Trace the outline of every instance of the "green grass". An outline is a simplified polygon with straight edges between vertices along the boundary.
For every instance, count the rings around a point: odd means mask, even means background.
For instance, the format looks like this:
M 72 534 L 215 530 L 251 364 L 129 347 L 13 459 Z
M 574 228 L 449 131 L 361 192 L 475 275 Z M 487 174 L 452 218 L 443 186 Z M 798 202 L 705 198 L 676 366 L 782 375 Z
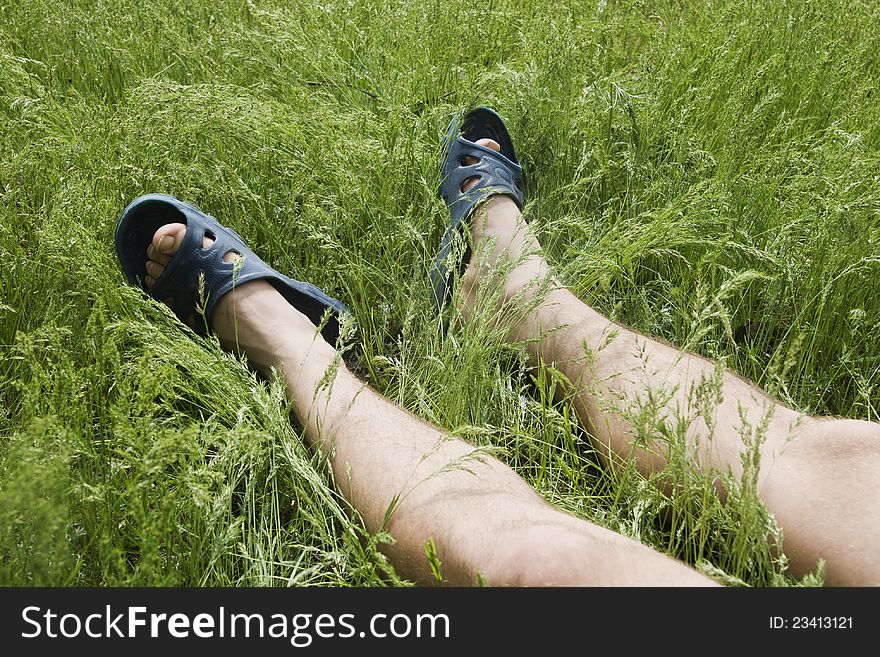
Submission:
M 880 404 L 880 142 L 880 5 L 867 0 L 535 2 L 392 2 L 217 0 L 0 0 L 0 585 L 402 585 L 369 536 L 333 490 L 324 466 L 304 445 L 278 387 L 263 383 L 210 339 L 198 339 L 163 308 L 124 283 L 111 246 L 114 224 L 126 203 L 143 192 L 165 192 L 193 201 L 234 228 L 273 266 L 345 300 L 357 315 L 363 338 L 351 357 L 369 384 L 420 416 L 498 453 L 551 502 L 740 584 L 786 586 L 821 582 L 821 574 L 798 582 L 767 546 L 775 526 L 756 496 L 752 467 L 723 506 L 674 450 L 670 478 L 687 483 L 672 500 L 632 472 L 601 468 L 569 406 L 552 402 L 556 372 L 527 370 L 522 351 L 481 325 L 442 336 L 430 306 L 428 273 L 447 214 L 436 193 L 439 138 L 454 111 L 481 103 L 496 107 L 508 121 L 528 177 L 528 216 L 559 276 L 583 299 L 620 322 L 715 358 L 800 410 L 877 420 Z

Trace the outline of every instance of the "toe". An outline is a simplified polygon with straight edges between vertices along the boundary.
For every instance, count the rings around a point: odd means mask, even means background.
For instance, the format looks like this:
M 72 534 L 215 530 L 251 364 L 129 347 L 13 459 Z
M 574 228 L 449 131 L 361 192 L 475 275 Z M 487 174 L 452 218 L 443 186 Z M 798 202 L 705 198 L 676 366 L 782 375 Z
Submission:
M 165 267 L 179 248 L 186 231 L 186 225 L 179 223 L 172 223 L 160 227 L 155 233 L 146 253 L 148 259 L 145 266 L 147 274 L 144 279 L 144 283 L 148 288 L 153 287 L 163 272 Z
M 179 223 L 172 223 L 160 227 L 153 236 L 153 240 L 148 248 L 147 253 L 149 259 L 163 266 L 167 265 L 180 246 L 186 231 L 186 225 Z
M 475 142 L 477 144 L 496 151 L 496 152 L 500 152 L 501 150 L 500 144 L 492 139 L 484 138 L 485 139 L 480 139 Z
M 147 288 L 152 288 L 164 271 L 165 267 L 164 265 L 160 264 L 154 260 L 148 260 L 145 265 L 146 275 L 144 278 L 144 282 Z

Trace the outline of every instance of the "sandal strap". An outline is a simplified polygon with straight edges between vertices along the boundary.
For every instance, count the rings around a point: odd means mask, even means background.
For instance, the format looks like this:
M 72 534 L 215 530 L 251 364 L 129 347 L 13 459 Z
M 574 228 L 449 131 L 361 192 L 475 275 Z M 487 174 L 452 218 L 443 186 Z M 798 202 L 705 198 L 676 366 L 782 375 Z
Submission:
M 446 175 L 441 190 L 441 194 L 450 210 L 452 223 L 456 224 L 460 222 L 482 201 L 495 194 L 507 195 L 513 199 L 519 208 L 523 209 L 522 174 L 522 167 L 503 154 L 470 141 L 459 135 L 452 144 L 447 162 L 453 165 Z M 461 191 L 463 185 L 471 178 L 476 178 L 475 184 L 466 192 Z M 467 157 L 475 158 L 478 162 L 468 165 L 460 164 Z
M 185 319 L 192 315 L 195 320 L 196 331 L 202 334 L 211 329 L 210 318 L 218 300 L 228 289 L 227 282 L 232 276 L 233 264 L 223 261 L 223 256 L 232 249 L 246 257 L 239 271 L 239 278 L 250 259 L 247 248 L 240 239 L 234 240 L 229 238 L 225 229 L 214 218 L 200 212 L 191 210 L 188 204 L 180 204 L 187 228 L 180 247 L 148 293 L 157 300 L 173 298 L 172 309 L 178 317 Z M 216 241 L 210 246 L 204 249 L 203 242 L 207 232 Z

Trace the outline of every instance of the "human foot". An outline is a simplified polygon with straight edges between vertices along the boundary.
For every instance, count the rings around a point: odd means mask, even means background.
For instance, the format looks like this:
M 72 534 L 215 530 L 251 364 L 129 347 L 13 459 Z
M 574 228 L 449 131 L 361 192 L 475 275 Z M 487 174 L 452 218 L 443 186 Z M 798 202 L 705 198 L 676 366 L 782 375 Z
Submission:
M 470 241 L 465 241 L 465 253 L 458 252 L 455 246 L 470 228 L 477 210 L 493 197 L 503 196 L 509 199 L 517 209 L 522 209 L 524 203 L 523 188 L 523 172 L 516 155 L 512 140 L 501 117 L 489 108 L 479 107 L 463 115 L 454 116 L 443 141 L 443 154 L 438 194 L 444 200 L 449 211 L 449 220 L 431 276 L 437 310 L 442 311 L 452 296 L 451 291 L 456 277 L 464 274 L 470 254 Z
M 281 351 L 280 337 L 311 341 L 314 337 L 315 328 L 308 318 L 289 304 L 275 288 L 264 280 L 255 280 L 236 287 L 221 298 L 214 307 L 211 318 L 212 329 L 217 336 L 222 346 L 245 356 L 262 374 L 267 374 L 272 367 L 277 365 Z M 155 233 L 147 249 L 146 276 L 144 281 L 148 289 L 152 289 L 181 246 L 186 232 L 186 224 L 172 223 L 161 226 Z M 224 254 L 223 262 L 234 263 L 241 257 L 238 253 L 231 251 Z M 203 239 L 203 249 L 211 248 L 215 240 L 206 235 Z M 198 318 L 191 316 L 183 320 L 193 328 Z M 161 300 L 173 308 L 174 298 L 168 298 Z
M 311 284 L 295 280 L 278 273 L 253 253 L 237 234 L 193 206 L 166 195 L 152 194 L 135 199 L 126 209 L 117 225 L 116 246 L 122 267 L 130 282 L 141 287 L 152 296 L 167 303 L 179 318 L 198 332 L 214 332 L 224 345 L 242 352 L 262 371 L 275 364 L 278 341 L 301 333 L 311 341 L 324 339 L 335 346 L 340 330 L 342 317 L 349 317 L 348 308 Z

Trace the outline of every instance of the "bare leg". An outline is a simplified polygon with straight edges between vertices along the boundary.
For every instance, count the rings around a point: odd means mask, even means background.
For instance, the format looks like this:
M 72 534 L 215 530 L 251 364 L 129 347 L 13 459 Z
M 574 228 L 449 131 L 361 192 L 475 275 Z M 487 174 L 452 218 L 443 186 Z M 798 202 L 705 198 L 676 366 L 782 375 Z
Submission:
M 880 585 L 880 507 L 876 486 L 880 480 L 880 425 L 861 421 L 814 418 L 791 410 L 731 373 L 720 375 L 721 398 L 716 405 L 699 402 L 694 387 L 713 379 L 717 368 L 706 359 L 680 351 L 617 325 L 584 304 L 555 280 L 512 200 L 497 196 L 486 203 L 473 221 L 474 255 L 462 281 L 461 308 L 465 318 L 470 316 L 483 279 L 491 273 L 484 268 L 509 259 L 503 282 L 499 283 L 505 308 L 524 309 L 513 321 L 509 339 L 525 342 L 532 359 L 554 364 L 571 381 L 575 408 L 582 424 L 591 432 L 610 466 L 633 457 L 642 473 L 649 474 L 665 469 L 667 452 L 659 441 L 648 448 L 638 441 L 637 416 L 626 412 L 652 405 L 651 413 L 673 424 L 680 418 L 689 418 L 685 439 L 700 469 L 742 474 L 743 438 L 764 434 L 758 484 L 762 499 L 783 530 L 785 552 L 795 573 L 803 574 L 815 568 L 819 559 L 826 559 L 826 583 L 841 585 Z
M 474 584 L 479 573 L 490 585 L 706 585 L 712 582 L 687 566 L 620 535 L 553 509 L 508 467 L 415 418 L 365 386 L 346 369 L 335 349 L 322 339 L 309 320 L 287 303 L 270 285 L 257 280 L 230 293 L 219 302 L 212 320 L 223 345 L 246 354 L 250 363 L 268 375 L 273 367 L 282 372 L 288 396 L 311 444 L 328 455 L 337 486 L 363 518 L 368 530 L 375 533 L 384 527 L 396 541 L 384 549 L 400 574 L 422 584 L 434 581 L 424 549 L 430 538 L 434 540 L 445 582 L 456 585 Z M 149 255 L 147 284 L 151 286 L 178 247 L 185 227 L 172 223 L 157 230 Z

